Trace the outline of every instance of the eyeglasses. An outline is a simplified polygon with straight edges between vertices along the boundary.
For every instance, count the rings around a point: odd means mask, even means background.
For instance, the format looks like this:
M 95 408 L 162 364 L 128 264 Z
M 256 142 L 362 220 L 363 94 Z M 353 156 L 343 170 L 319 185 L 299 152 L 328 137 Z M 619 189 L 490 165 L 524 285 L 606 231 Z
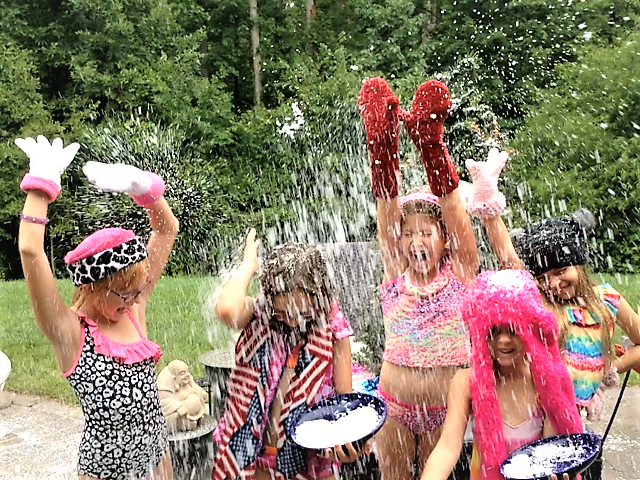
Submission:
M 278 311 L 274 311 L 273 316 L 277 321 L 281 322 L 286 323 L 287 320 L 291 319 L 295 319 L 299 320 L 302 319 L 307 323 L 313 320 L 315 314 L 311 312 L 299 313 L 291 316 L 288 312 Z
M 114 290 L 109 290 L 121 299 L 126 303 L 130 303 L 136 300 L 139 296 L 145 292 L 149 285 L 149 283 L 147 283 L 141 289 L 136 292 L 131 292 L 123 294 L 119 293 Z

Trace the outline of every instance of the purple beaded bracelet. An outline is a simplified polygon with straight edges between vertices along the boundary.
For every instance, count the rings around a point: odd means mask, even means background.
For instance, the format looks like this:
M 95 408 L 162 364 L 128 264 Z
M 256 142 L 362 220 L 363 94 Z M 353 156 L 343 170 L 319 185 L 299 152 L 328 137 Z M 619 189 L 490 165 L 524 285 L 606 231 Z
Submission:
M 42 225 L 46 225 L 50 222 L 48 218 L 39 218 L 26 215 L 22 213 L 18 217 L 23 220 L 28 222 Z

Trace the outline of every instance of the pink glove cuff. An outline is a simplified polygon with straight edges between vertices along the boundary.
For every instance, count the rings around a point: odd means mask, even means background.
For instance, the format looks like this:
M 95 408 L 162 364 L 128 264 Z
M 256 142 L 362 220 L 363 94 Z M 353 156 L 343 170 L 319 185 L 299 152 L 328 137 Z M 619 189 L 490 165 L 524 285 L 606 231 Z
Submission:
M 597 422 L 602 420 L 604 416 L 605 402 L 603 388 L 599 388 L 592 398 L 589 405 L 586 407 L 587 413 L 587 421 Z
M 40 190 L 47 194 L 52 202 L 56 199 L 60 192 L 61 188 L 59 185 L 52 181 L 44 178 L 35 176 L 30 174 L 26 174 L 21 183 L 20 186 L 23 192 L 27 193 L 31 190 Z
M 158 175 L 154 173 L 146 171 L 148 172 L 144 172 L 151 177 L 153 182 L 151 188 L 146 194 L 138 196 L 132 196 L 131 198 L 140 206 L 144 208 L 150 207 L 156 203 L 164 194 L 165 190 L 165 184 L 162 178 Z
M 485 219 L 493 218 L 501 214 L 506 209 L 506 199 L 503 193 L 497 192 L 493 198 L 488 199 L 485 201 L 477 201 L 474 197 L 467 207 L 467 212 L 472 215 L 478 218 Z

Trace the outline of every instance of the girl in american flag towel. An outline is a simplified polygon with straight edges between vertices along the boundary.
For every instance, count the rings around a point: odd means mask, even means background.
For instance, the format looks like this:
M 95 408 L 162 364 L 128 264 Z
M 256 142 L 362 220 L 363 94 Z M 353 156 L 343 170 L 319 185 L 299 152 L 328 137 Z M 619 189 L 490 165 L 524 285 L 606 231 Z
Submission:
M 257 480 L 312 479 L 333 480 L 336 462 L 353 462 L 361 455 L 350 444 L 346 445 L 348 456 L 337 446 L 321 455 L 298 447 L 287 438 L 286 433 L 294 420 L 312 404 L 334 395 L 352 392 L 350 337 L 354 332 L 336 303 L 327 272 L 327 264 L 319 250 L 312 246 L 287 243 L 276 248 L 261 266 L 256 233 L 252 228 L 247 238 L 242 264 L 224 287 L 216 303 L 216 315 L 229 327 L 242 330 L 235 352 L 235 365 L 228 383 L 228 400 L 216 434 L 219 441 L 213 473 L 213 480 L 253 479 Z M 261 268 L 261 295 L 258 299 L 247 296 L 250 279 Z

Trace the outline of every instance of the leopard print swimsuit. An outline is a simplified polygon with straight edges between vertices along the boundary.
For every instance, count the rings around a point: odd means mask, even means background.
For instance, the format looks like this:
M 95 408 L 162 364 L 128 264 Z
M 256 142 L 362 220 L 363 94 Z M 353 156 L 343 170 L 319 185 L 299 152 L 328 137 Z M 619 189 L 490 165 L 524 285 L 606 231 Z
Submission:
M 97 331 L 97 326 L 92 320 L 79 316 L 83 332 L 83 342 L 76 365 L 66 376 L 81 403 L 85 422 L 79 453 L 78 473 L 99 479 L 128 480 L 149 478 L 168 450 L 167 425 L 160 404 L 156 380 L 155 363 L 161 355 L 159 347 L 145 338 L 131 314 L 127 313 L 142 338 L 133 344 L 120 344 L 109 340 Z M 104 343 L 109 343 L 112 351 L 125 350 L 131 347 L 138 348 L 137 358 L 121 358 L 100 353 L 96 350 L 106 351 Z

